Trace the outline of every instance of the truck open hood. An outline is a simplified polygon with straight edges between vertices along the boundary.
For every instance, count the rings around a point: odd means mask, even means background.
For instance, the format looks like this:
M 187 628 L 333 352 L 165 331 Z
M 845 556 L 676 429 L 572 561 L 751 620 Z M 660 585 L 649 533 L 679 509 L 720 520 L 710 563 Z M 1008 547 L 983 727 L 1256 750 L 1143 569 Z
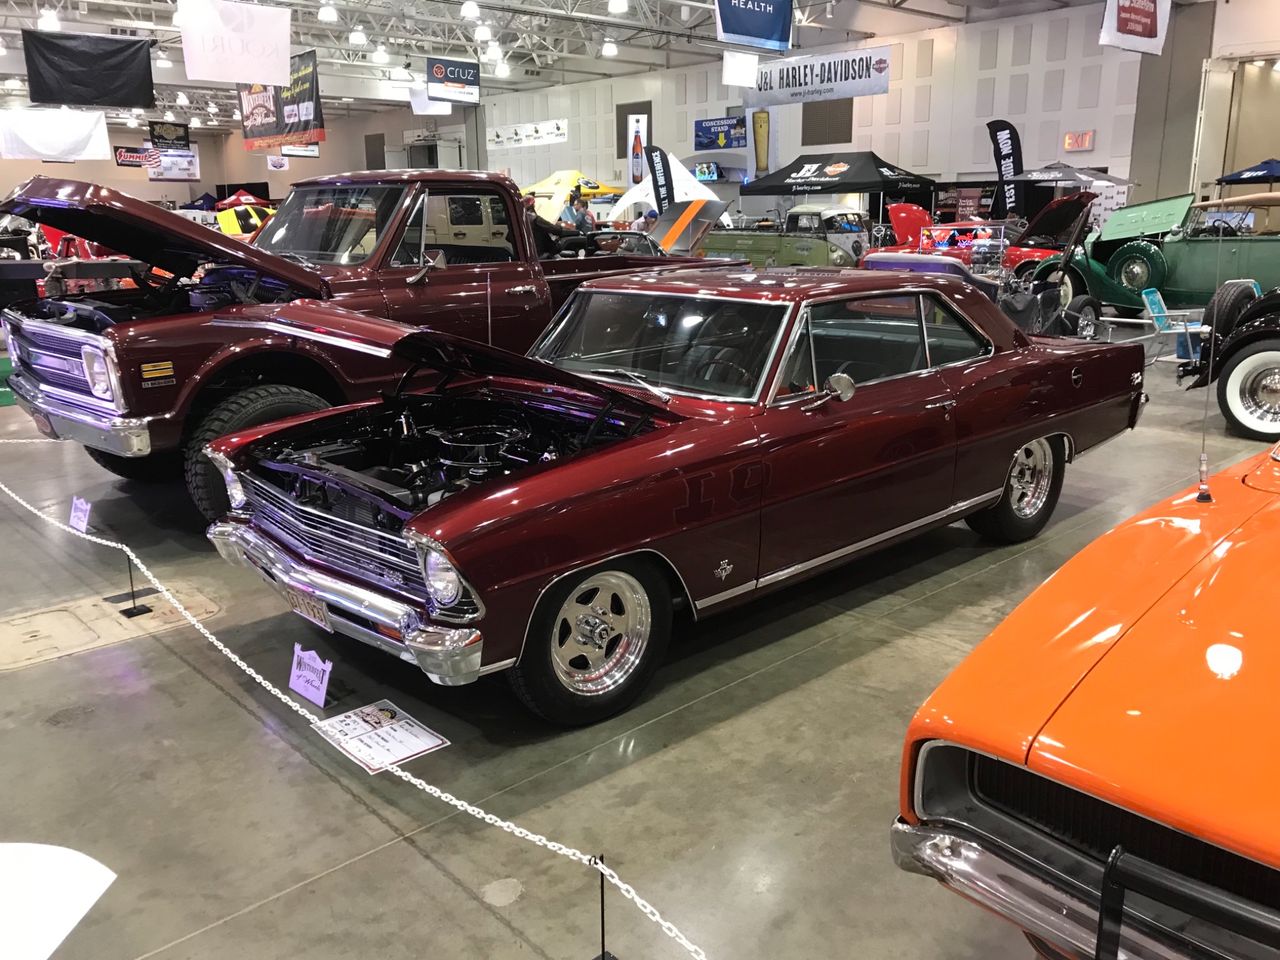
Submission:
M 329 295 L 326 281 L 313 270 L 190 221 L 174 213 L 115 190 L 92 183 L 37 176 L 18 186 L 0 204 L 0 213 L 11 214 L 52 227 L 179 276 L 191 276 L 200 265 L 212 262 L 246 267 L 283 282 L 300 292 L 317 298 Z
M 400 338 L 391 349 L 392 356 L 429 369 L 477 377 L 502 377 L 539 382 L 584 393 L 629 410 L 646 413 L 656 410 L 668 415 L 669 409 L 655 397 L 651 400 L 644 394 L 636 395 L 627 390 L 617 390 L 597 380 L 581 376 L 532 358 L 441 332 L 422 328 Z
M 1069 233 L 1083 211 L 1096 199 L 1097 194 L 1087 191 L 1082 191 L 1052 201 L 1031 218 L 1026 228 L 1013 243 L 1019 246 L 1037 246 L 1028 242 L 1036 238 L 1052 240 L 1056 244 L 1065 244 L 1069 238 Z
M 888 210 L 897 245 L 919 245 L 921 229 L 933 224 L 932 214 L 918 205 L 909 203 L 895 203 L 888 206 Z

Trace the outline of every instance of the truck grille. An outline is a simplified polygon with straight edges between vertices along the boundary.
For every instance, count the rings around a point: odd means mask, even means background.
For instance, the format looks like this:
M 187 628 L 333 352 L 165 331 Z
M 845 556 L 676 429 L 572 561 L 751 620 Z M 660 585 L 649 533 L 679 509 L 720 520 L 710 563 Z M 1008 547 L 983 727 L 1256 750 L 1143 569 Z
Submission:
M 1105 862 L 1116 845 L 1122 845 L 1127 852 L 1181 874 L 1275 910 L 1280 910 L 1280 871 L 1268 867 L 1008 763 L 975 754 L 971 756 L 971 790 L 981 802 L 1061 842 L 1100 864 Z
M 81 358 L 81 348 L 90 341 L 77 337 L 74 331 L 64 332 L 41 325 L 13 323 L 11 341 L 17 349 L 17 355 L 10 358 L 14 365 L 41 384 L 84 395 L 86 400 L 96 405 L 102 403 L 92 396 Z
M 427 593 L 416 550 L 400 536 L 335 514 L 298 503 L 283 491 L 247 473 L 241 473 L 240 477 L 252 515 L 252 524 L 304 558 L 366 581 L 371 581 L 424 603 L 438 619 L 461 622 L 473 619 L 479 614 L 479 605 L 468 589 L 459 602 L 445 610 L 436 609 Z M 353 504 L 341 510 L 354 518 L 364 515 Z

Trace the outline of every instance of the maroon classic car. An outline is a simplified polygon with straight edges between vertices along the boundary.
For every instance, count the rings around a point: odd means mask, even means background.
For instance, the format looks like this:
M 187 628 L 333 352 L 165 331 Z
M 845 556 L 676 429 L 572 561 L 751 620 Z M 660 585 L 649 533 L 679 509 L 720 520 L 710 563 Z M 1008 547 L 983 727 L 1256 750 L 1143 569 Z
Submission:
M 16 302 L 3 312 L 15 372 L 8 384 L 45 434 L 81 442 L 99 465 L 135 481 L 185 477 L 196 504 L 212 520 L 227 509 L 221 479 L 200 453 L 205 443 L 222 434 L 296 413 L 371 397 L 394 382 L 404 367 L 385 358 L 349 352 L 343 316 L 310 312 L 303 327 L 269 313 L 245 314 L 248 307 L 314 297 L 403 324 L 423 325 L 521 352 L 529 347 L 576 285 L 596 276 L 705 266 L 700 259 L 592 253 L 578 242 L 571 256 L 558 256 L 556 242 L 524 214 L 515 184 L 498 174 L 449 171 L 379 171 L 326 177 L 298 183 L 252 246 L 111 189 L 77 181 L 33 177 L 0 202 L 0 211 L 98 242 L 154 269 L 137 275 L 135 289 Z
M 1009 543 L 1037 535 L 1054 509 L 1068 460 L 1136 424 L 1142 401 L 1142 346 L 1028 337 L 972 285 L 944 275 L 798 269 L 615 278 L 583 285 L 526 358 L 424 330 L 384 344 L 393 358 L 446 373 L 436 386 L 222 437 L 208 451 L 223 473 L 233 511 L 208 531 L 224 558 L 256 567 L 302 617 L 416 663 L 436 683 L 456 685 L 505 669 L 526 705 L 553 722 L 595 722 L 629 705 L 655 671 L 669 639 L 674 608 L 702 617 L 901 538 L 963 518 L 982 536 Z M 309 307 L 294 305 L 279 314 L 305 325 Z

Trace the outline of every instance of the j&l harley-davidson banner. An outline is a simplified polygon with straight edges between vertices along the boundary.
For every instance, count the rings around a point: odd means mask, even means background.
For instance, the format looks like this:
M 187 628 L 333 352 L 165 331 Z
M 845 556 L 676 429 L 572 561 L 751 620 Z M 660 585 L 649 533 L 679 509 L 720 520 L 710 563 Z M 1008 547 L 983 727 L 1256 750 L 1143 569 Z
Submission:
M 1107 0 L 1099 42 L 1104 45 L 1109 45 L 1136 52 L 1159 55 L 1162 51 L 1171 15 L 1171 0 Z
M 325 141 L 325 135 L 315 50 L 292 56 L 290 63 L 290 84 L 284 88 L 259 84 L 237 85 L 244 145 L 247 150 L 261 150 L 289 144 L 307 144 Z
M 744 91 L 745 104 L 751 107 L 834 99 L 888 93 L 891 47 L 885 46 L 846 51 L 830 54 L 784 59 L 763 63 L 758 67 L 756 88 Z

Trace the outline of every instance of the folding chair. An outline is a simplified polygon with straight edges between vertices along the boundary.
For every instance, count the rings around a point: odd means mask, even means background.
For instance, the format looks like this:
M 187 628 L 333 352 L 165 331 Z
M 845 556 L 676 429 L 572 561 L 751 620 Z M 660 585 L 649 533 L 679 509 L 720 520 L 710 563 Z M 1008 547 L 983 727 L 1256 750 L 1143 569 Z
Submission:
M 1156 347 L 1156 354 L 1148 362 L 1160 359 L 1162 341 L 1169 335 L 1179 338 L 1176 342 L 1175 358 L 1190 359 L 1192 354 L 1193 330 L 1198 334 L 1203 316 L 1203 309 L 1169 310 L 1159 290 L 1147 287 L 1141 294 L 1144 304 L 1144 314 L 1154 327 L 1152 340 Z

